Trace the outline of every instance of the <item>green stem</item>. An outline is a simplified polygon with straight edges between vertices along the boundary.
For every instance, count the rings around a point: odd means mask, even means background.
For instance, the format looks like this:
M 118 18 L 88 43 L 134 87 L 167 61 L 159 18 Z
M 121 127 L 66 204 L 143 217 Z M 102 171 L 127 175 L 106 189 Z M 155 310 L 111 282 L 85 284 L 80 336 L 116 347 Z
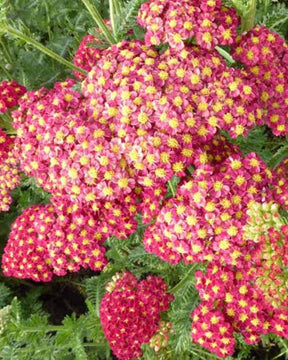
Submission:
M 269 5 L 270 5 L 271 0 L 265 0 L 264 5 L 264 14 L 267 14 Z
M 44 4 L 46 12 L 46 18 L 47 28 L 49 40 L 50 42 L 52 38 L 51 28 L 50 25 L 51 21 L 50 16 L 49 7 L 46 0 L 44 0 Z
M 168 183 L 168 185 L 172 193 L 173 197 L 176 195 L 176 192 L 172 184 L 171 180 L 169 180 Z
M 248 7 L 248 10 L 243 13 L 241 23 L 241 33 L 246 32 L 250 30 L 254 27 L 255 23 L 255 19 L 256 11 L 257 0 L 250 0 L 250 3 Z
M 109 44 L 112 44 L 110 45 L 117 43 L 116 39 L 113 36 L 105 24 L 100 14 L 96 8 L 91 4 L 89 0 L 82 0 L 82 1 L 86 7 L 92 18 L 93 18 L 97 25 L 101 30 Z
M 122 13 L 122 5 L 121 0 L 113 0 L 115 11 L 116 9 L 116 13 L 119 19 L 120 17 L 121 19 Z
M 49 56 L 55 60 L 68 67 L 73 70 L 77 71 L 87 76 L 87 72 L 81 68 L 80 68 L 76 66 L 72 63 L 65 59 L 61 56 L 46 47 L 37 41 L 14 28 L 9 26 L 5 26 L 3 30 L 4 30 L 10 35 L 20 39 L 33 46 L 45 54 Z
M 0 64 L 0 66 L 2 70 L 5 74 L 9 80 L 13 80 L 13 76 L 9 73 L 11 72 L 8 72 L 3 64 Z
M 223 58 L 225 58 L 229 63 L 233 64 L 237 63 L 236 62 L 233 58 L 227 51 L 222 48 L 218 46 L 215 47 L 215 48 Z
M 113 0 L 109 0 L 109 6 L 110 20 L 113 33 L 113 34 L 115 38 L 117 33 L 116 28 L 115 13 L 114 2 Z
M 1 36 L 0 39 L 0 44 L 1 44 L 4 56 L 6 59 L 8 63 L 12 64 L 13 62 L 13 60 L 8 47 L 7 46 L 6 42 Z
M 188 279 L 193 272 L 197 269 L 198 263 L 194 263 L 196 264 L 193 264 L 189 271 L 187 273 L 181 280 L 178 284 L 173 287 L 172 289 L 168 290 L 169 293 L 174 294 L 179 290 Z
M 64 327 L 61 325 L 57 325 L 53 326 L 45 326 L 45 329 L 44 329 L 40 327 L 32 328 L 33 327 L 29 328 L 29 327 L 25 329 L 20 329 L 24 332 L 30 333 L 41 332 L 44 330 L 46 332 L 54 332 L 61 331 Z

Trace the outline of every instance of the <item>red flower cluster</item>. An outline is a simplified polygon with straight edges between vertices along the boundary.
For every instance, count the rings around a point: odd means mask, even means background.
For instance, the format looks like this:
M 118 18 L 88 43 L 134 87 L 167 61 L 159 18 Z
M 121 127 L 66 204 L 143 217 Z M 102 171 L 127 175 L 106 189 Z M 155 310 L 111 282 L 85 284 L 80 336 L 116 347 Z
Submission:
M 15 187 L 19 185 L 20 181 L 19 174 L 17 168 L 17 157 L 12 156 L 12 150 L 14 146 L 14 138 L 9 137 L 0 129 L 0 211 L 8 211 L 12 200 L 10 193 Z
M 94 46 L 99 43 L 100 40 L 96 37 L 92 35 L 86 35 L 82 40 L 74 56 L 73 63 L 77 66 L 89 72 L 92 68 L 102 56 L 103 49 Z M 75 77 L 79 80 L 83 80 L 85 77 L 82 73 L 75 71 L 74 72 Z
M 148 342 L 152 336 L 156 333 L 159 327 L 160 313 L 168 309 L 170 301 L 174 300 L 172 295 L 167 294 L 167 286 L 161 277 L 148 276 L 145 280 L 138 282 L 136 277 L 129 272 L 125 272 L 122 277 L 117 279 L 115 283 L 109 286 L 109 290 L 101 300 L 100 311 L 100 319 L 105 334 L 115 355 L 121 360 L 131 360 L 141 356 L 141 345 Z
M 257 26 L 244 35 L 237 37 L 236 43 L 232 46 L 232 54 L 235 59 L 246 65 L 246 70 L 248 74 L 250 81 L 255 83 L 258 90 L 257 98 L 260 106 L 263 111 L 263 122 L 272 129 L 274 134 L 284 136 L 288 134 L 288 84 L 288 47 L 284 39 L 277 34 L 262 26 Z
M 247 220 L 247 210 L 254 202 L 269 201 L 273 195 L 269 187 L 273 181 L 272 175 L 264 163 L 257 155 L 252 153 L 243 158 L 236 151 L 222 161 L 223 151 L 219 145 L 219 149 L 213 148 L 214 153 L 202 153 L 199 157 L 204 164 L 200 165 L 195 161 L 197 167 L 190 180 L 182 183 L 178 189 L 176 197 L 165 201 L 155 223 L 146 230 L 144 240 L 146 250 L 155 254 L 163 259 L 172 263 L 178 263 L 181 259 L 188 263 L 210 261 L 217 259 L 222 264 L 240 265 L 241 259 L 240 255 L 245 251 L 246 240 L 243 236 L 243 228 Z
M 196 287 L 202 300 L 200 307 L 193 311 L 191 315 L 193 319 L 191 336 L 193 340 L 204 346 L 221 357 L 225 357 L 233 354 L 235 342 L 233 336 L 233 331 L 242 334 L 246 342 L 250 344 L 254 344 L 260 341 L 261 335 L 273 332 L 278 335 L 287 337 L 288 331 L 288 313 L 287 309 L 273 308 L 271 304 L 263 297 L 263 293 L 254 284 L 256 279 L 255 272 L 250 265 L 249 255 L 246 254 L 247 264 L 243 266 L 242 270 L 233 268 L 232 266 L 223 266 L 216 262 L 210 263 L 205 274 L 201 272 L 196 272 Z
M 13 107 L 18 104 L 19 98 L 26 92 L 26 88 L 20 85 L 15 81 L 14 80 L 12 81 L 2 81 L 0 84 L 0 114 L 5 112 L 9 109 Z
M 50 205 L 36 205 L 26 209 L 16 220 L 13 224 L 4 252 L 2 260 L 2 265 L 3 273 L 7 276 L 13 276 L 19 278 L 29 278 L 35 281 L 51 281 L 53 274 L 64 276 L 68 271 L 73 272 L 79 271 L 80 267 L 89 268 L 95 271 L 100 271 L 106 265 L 107 261 L 104 255 L 106 249 L 100 245 L 106 240 L 101 230 L 98 219 L 94 217 L 91 213 L 86 213 L 76 208 L 63 207 L 62 209 L 57 209 Z
M 184 47 L 184 41 L 195 37 L 199 46 L 205 49 L 210 49 L 219 44 L 224 45 L 229 45 L 235 40 L 237 27 L 240 22 L 238 17 L 234 8 L 228 8 L 221 5 L 221 0 L 204 0 L 200 1 L 194 0 L 180 0 L 176 1 L 168 0 L 150 0 L 142 5 L 138 14 L 138 23 L 146 29 L 145 41 L 147 45 L 157 45 L 168 42 L 171 47 L 180 50 Z

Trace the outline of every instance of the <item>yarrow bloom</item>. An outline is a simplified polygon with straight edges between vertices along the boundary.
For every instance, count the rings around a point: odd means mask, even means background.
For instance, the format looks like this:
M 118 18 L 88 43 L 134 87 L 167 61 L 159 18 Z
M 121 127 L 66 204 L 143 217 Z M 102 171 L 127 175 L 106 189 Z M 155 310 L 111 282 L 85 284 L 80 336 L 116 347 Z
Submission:
M 95 45 L 99 43 L 100 40 L 96 37 L 92 35 L 86 35 L 81 41 L 79 46 L 75 54 L 73 61 L 74 64 L 79 67 L 89 72 L 92 68 L 101 57 L 103 50 L 104 49 L 95 47 Z M 85 77 L 82 73 L 75 71 L 74 72 L 75 77 L 79 80 L 83 80 Z
M 80 267 L 89 268 L 95 271 L 99 271 L 103 269 L 107 262 L 104 254 L 106 249 L 100 245 L 106 240 L 101 232 L 97 219 L 90 213 L 86 213 L 82 210 L 77 210 L 70 208 L 57 209 L 50 205 L 35 205 L 26 209 L 16 220 L 12 225 L 8 241 L 4 250 L 4 254 L 2 260 L 2 268 L 5 275 L 23 279 L 27 278 L 36 281 L 51 281 L 53 274 L 60 276 L 66 275 L 69 272 L 74 272 L 79 271 Z
M 273 308 L 270 302 L 263 298 L 263 292 L 255 284 L 256 276 L 248 260 L 242 269 L 236 269 L 231 266 L 223 266 L 216 262 L 210 263 L 205 274 L 200 271 L 196 273 L 196 287 L 199 291 L 202 302 L 191 314 L 193 321 L 191 327 L 192 331 L 191 336 L 194 341 L 207 348 L 220 357 L 225 357 L 229 355 L 233 355 L 235 342 L 233 332 L 241 333 L 246 343 L 255 344 L 261 340 L 261 335 L 273 332 L 277 335 L 287 337 L 288 331 L 288 315 L 287 308 Z
M 17 105 L 20 97 L 26 92 L 26 88 L 23 86 L 19 84 L 14 80 L 10 81 L 2 81 L 0 84 L 0 114 L 5 112 L 9 109 Z
M 14 156 L 12 153 L 14 146 L 15 139 L 6 135 L 7 134 L 0 129 L 0 211 L 9 211 L 10 205 L 12 201 L 11 194 L 11 190 L 18 186 L 20 182 L 20 178 L 17 166 L 17 156 Z
M 240 22 L 235 9 L 222 6 L 221 0 L 206 0 L 202 1 L 192 0 L 180 0 L 176 1 L 166 0 L 150 0 L 142 5 L 139 11 L 137 20 L 140 25 L 146 29 L 145 42 L 148 45 L 157 45 L 168 42 L 171 48 L 175 48 L 181 50 L 184 46 L 184 41 L 195 37 L 199 46 L 205 49 L 209 49 L 213 48 L 217 45 L 227 45 L 232 44 L 236 36 L 236 29 Z
M 96 36 L 92 35 L 85 35 L 81 41 L 73 59 L 73 64 L 89 72 L 101 57 L 104 50 L 103 45 L 103 41 Z M 79 80 L 83 80 L 85 77 L 85 75 L 77 71 L 73 71 L 75 77 Z M 103 20 L 108 28 L 111 28 L 110 24 L 110 20 Z
M 259 202 L 264 199 L 271 200 L 273 196 L 270 185 L 273 181 L 272 174 L 263 162 L 256 154 L 252 153 L 242 159 L 239 150 L 221 160 L 221 144 L 218 149 L 213 148 L 213 152 L 199 155 L 202 164 L 198 165 L 195 158 L 196 169 L 192 175 L 191 180 L 183 181 L 177 190 L 176 196 L 163 202 L 162 207 L 153 225 L 146 229 L 143 241 L 145 245 L 146 250 L 157 255 L 162 259 L 177 264 L 181 259 L 188 263 L 211 261 L 216 258 L 220 263 L 238 265 L 242 262 L 241 257 L 245 251 L 250 251 L 246 240 L 243 236 L 243 228 L 247 220 L 247 211 L 254 202 Z
M 286 208 L 288 208 L 288 158 L 286 158 L 282 160 L 282 162 L 276 167 L 275 172 L 277 176 L 277 181 L 274 186 L 274 190 L 277 201 L 280 204 Z
M 274 32 L 263 26 L 256 26 L 247 33 L 237 37 L 235 44 L 232 47 L 232 56 L 246 66 L 246 70 L 252 82 L 256 82 L 258 90 L 258 99 L 259 107 L 263 109 L 263 122 L 268 125 L 276 136 L 284 136 L 288 134 L 288 121 L 286 115 L 288 111 L 288 88 L 287 84 L 288 78 L 288 46 L 284 39 Z
M 159 329 L 160 313 L 164 311 L 168 310 L 169 304 L 173 299 L 173 295 L 167 293 L 167 286 L 161 277 L 149 276 L 144 280 L 138 282 L 136 277 L 129 272 L 125 272 L 122 276 L 117 278 L 115 282 L 107 287 L 108 291 L 102 299 L 100 306 L 100 319 L 105 335 L 109 342 L 113 353 L 121 360 L 132 360 L 142 355 L 141 349 L 141 345 L 148 342 L 157 331 Z

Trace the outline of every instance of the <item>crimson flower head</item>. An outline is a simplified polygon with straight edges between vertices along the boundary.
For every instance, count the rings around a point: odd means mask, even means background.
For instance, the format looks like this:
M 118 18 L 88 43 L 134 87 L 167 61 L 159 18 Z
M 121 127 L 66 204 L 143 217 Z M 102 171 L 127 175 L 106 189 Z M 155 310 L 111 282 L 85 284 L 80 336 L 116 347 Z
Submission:
M 169 304 L 173 299 L 173 295 L 167 293 L 167 285 L 161 277 L 149 276 L 144 280 L 138 282 L 136 277 L 129 272 L 125 272 L 121 277 L 116 280 L 114 284 L 109 284 L 107 289 L 111 291 L 106 293 L 101 302 L 100 309 L 100 318 L 103 328 L 105 334 L 115 355 L 121 360 L 131 360 L 141 356 L 141 344 L 148 343 L 151 338 L 157 331 L 159 327 L 160 316 L 160 312 L 168 310 Z
M 82 210 L 74 209 L 69 207 L 58 209 L 51 205 L 35 205 L 25 209 L 23 213 L 19 216 L 13 224 L 4 252 L 2 260 L 2 268 L 5 275 L 23 279 L 27 278 L 36 281 L 51 281 L 54 274 L 59 276 L 63 276 L 70 272 L 80 271 L 80 267 L 89 268 L 95 271 L 101 271 L 107 263 L 107 261 L 104 255 L 106 249 L 101 245 L 103 242 L 103 237 L 101 236 L 97 220 L 93 215 Z
M 0 84 L 0 114 L 5 112 L 9 109 L 17 105 L 18 103 L 19 98 L 26 92 L 26 88 L 25 87 L 20 85 L 14 80 L 10 81 L 2 81 Z

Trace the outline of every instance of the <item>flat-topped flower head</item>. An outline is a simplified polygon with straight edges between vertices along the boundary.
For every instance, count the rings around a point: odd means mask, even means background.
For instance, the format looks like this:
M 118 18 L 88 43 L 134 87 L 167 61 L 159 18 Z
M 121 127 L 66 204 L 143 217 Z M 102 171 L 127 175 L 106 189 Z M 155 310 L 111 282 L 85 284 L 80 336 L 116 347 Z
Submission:
M 262 111 L 262 122 L 268 125 L 272 130 L 274 135 L 279 136 L 284 136 L 288 134 L 288 123 L 286 114 L 288 110 L 288 89 L 287 85 L 288 75 L 288 46 L 284 39 L 278 34 L 270 30 L 264 26 L 255 26 L 252 30 L 236 38 L 236 42 L 232 47 L 232 56 L 246 66 L 246 70 L 249 75 L 250 81 L 255 81 L 258 89 L 258 106 Z
M 136 277 L 129 272 L 125 272 L 122 276 L 114 279 L 113 286 L 109 285 L 107 289 L 108 291 L 102 299 L 100 306 L 100 319 L 105 335 L 109 342 L 113 352 L 120 360 L 130 360 L 135 359 L 142 355 L 141 345 L 148 342 L 157 331 L 159 329 L 160 313 L 164 311 L 168 310 L 169 304 L 173 299 L 173 295 L 167 293 L 167 285 L 161 277 L 149 276 L 144 280 L 138 282 Z
M 205 274 L 200 271 L 196 272 L 196 285 L 202 302 L 191 314 L 193 321 L 191 327 L 191 334 L 192 340 L 205 347 L 220 357 L 225 357 L 228 355 L 233 355 L 235 342 L 233 334 L 234 332 L 242 335 L 246 343 L 251 344 L 255 344 L 261 341 L 261 335 L 267 334 L 271 332 L 287 338 L 288 320 L 287 307 L 273 307 L 256 283 L 258 276 L 253 263 L 252 268 L 248 261 L 242 268 L 227 266 L 223 266 L 216 262 L 211 262 L 208 266 Z M 251 248 L 251 254 L 253 257 L 253 251 Z
M 195 37 L 198 45 L 205 49 L 209 49 L 213 48 L 217 45 L 228 45 L 234 42 L 237 27 L 240 23 L 236 13 L 235 9 L 222 6 L 221 0 L 204 0 L 206 1 L 186 0 L 173 1 L 169 0 L 150 0 L 142 5 L 138 14 L 138 23 L 146 29 L 145 39 L 146 45 L 157 45 L 168 42 L 171 47 L 180 50 L 184 48 L 184 41 Z
M 23 279 L 31 279 L 35 281 L 51 281 L 53 275 L 63 276 L 70 272 L 74 272 L 79 271 L 80 267 L 89 268 L 95 271 L 101 271 L 107 263 L 105 256 L 105 248 L 101 246 L 105 238 L 101 232 L 97 219 L 90 213 L 68 207 L 56 210 L 52 205 L 35 205 L 26 209 L 14 222 L 4 252 L 2 260 L 2 268 L 5 275 Z
M 220 162 L 215 161 L 222 152 L 218 148 L 218 155 L 214 148 L 214 153 L 200 153 L 199 157 L 202 163 L 198 164 L 189 181 L 183 181 L 177 189 L 176 197 L 164 201 L 154 224 L 146 229 L 143 241 L 147 251 L 154 253 L 162 259 L 177 264 L 181 259 L 188 263 L 209 261 L 216 260 L 223 264 L 231 264 L 239 267 L 243 260 L 242 256 L 246 250 L 249 251 L 249 242 L 253 241 L 244 237 L 244 228 L 248 216 L 247 212 L 252 205 L 265 199 L 269 202 L 274 197 L 270 187 L 272 181 L 272 175 L 262 160 L 255 154 L 249 154 L 244 158 L 238 153 L 233 152 Z

